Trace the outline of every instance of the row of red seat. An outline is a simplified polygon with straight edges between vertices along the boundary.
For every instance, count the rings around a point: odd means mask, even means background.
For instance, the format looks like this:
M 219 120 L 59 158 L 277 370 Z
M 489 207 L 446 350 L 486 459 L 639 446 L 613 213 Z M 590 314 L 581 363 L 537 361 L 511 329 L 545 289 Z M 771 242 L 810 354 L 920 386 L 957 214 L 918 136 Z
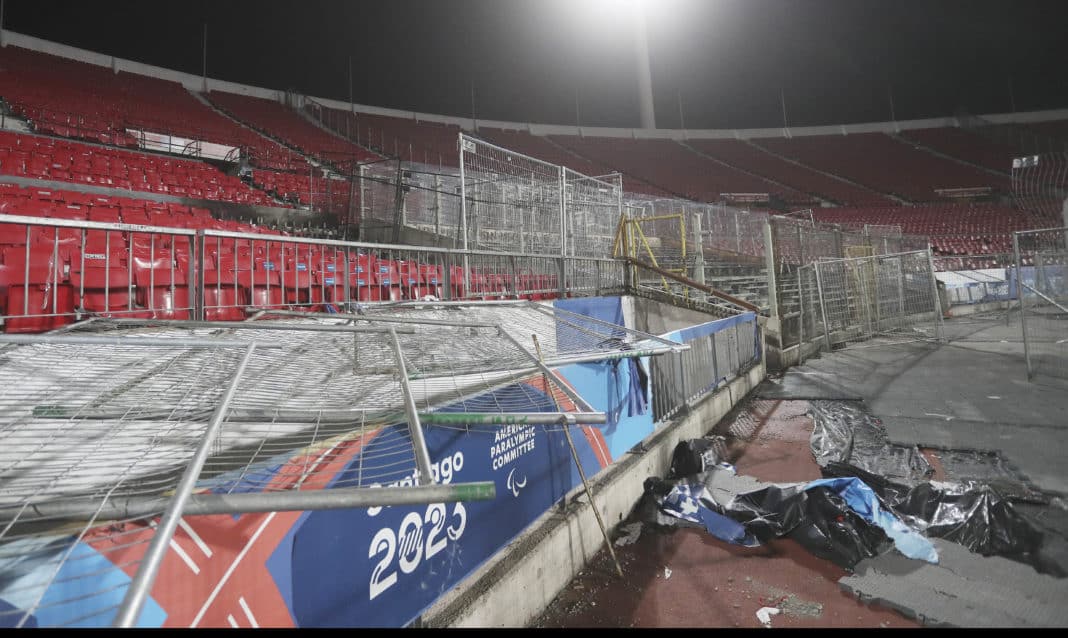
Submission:
M 0 92 L 15 114 L 31 120 L 40 132 L 118 145 L 132 145 L 127 129 L 162 133 L 249 149 L 253 155 L 264 159 L 263 167 L 284 170 L 302 170 L 305 166 L 304 158 L 217 113 L 197 99 L 179 83 L 133 73 L 115 72 L 109 68 L 12 46 L 0 47 Z
M 446 278 L 443 264 L 350 251 L 288 241 L 285 232 L 214 218 L 207 209 L 141 200 L 0 184 L 0 213 L 69 220 L 82 220 L 180 228 L 205 228 L 260 235 L 256 238 L 208 237 L 204 242 L 205 317 L 210 320 L 234 320 L 245 317 L 243 306 L 312 307 L 349 300 L 374 301 L 443 297 Z M 191 254 L 189 235 L 4 223 L 0 225 L 0 315 L 6 315 L 6 332 L 38 332 L 53 329 L 81 317 L 94 315 L 176 319 L 190 317 L 190 287 L 197 257 Z M 465 282 L 463 269 L 452 265 L 450 293 L 457 298 L 494 298 L 506 296 L 536 299 L 555 295 L 556 275 L 523 273 L 514 276 L 472 267 Z
M 812 199 L 792 189 L 784 188 L 762 179 L 709 160 L 670 140 L 584 137 L 570 136 L 551 136 L 552 141 L 596 162 L 657 187 L 658 192 L 649 193 L 662 196 L 670 193 L 705 202 L 721 201 L 720 193 L 771 193 L 790 201 L 807 204 Z M 630 190 L 628 182 L 625 178 L 625 190 Z M 638 187 L 634 192 L 645 192 Z
M 1018 151 L 1008 146 L 991 141 L 975 133 L 957 128 L 941 127 L 935 128 L 917 129 L 902 131 L 902 136 L 923 146 L 953 157 L 1006 174 L 1011 172 L 1013 158 L 1019 155 Z
M 331 108 L 313 102 L 305 105 L 307 114 L 339 135 L 360 145 L 406 161 L 441 166 L 459 167 L 458 138 L 461 128 L 455 125 L 421 121 L 414 119 L 369 114 Z
M 1042 215 L 994 204 L 960 204 L 942 203 L 914 206 L 904 206 L 880 208 L 820 208 L 813 211 L 814 219 L 819 222 L 857 226 L 865 224 L 894 225 L 900 227 L 904 234 L 928 236 L 937 254 L 951 255 L 1011 252 L 1011 232 L 1047 226 L 1053 222 Z
M 265 192 L 250 187 L 237 178 L 223 172 L 206 162 L 190 159 L 182 159 L 124 150 L 29 134 L 0 131 L 0 173 L 25 177 L 166 194 L 197 199 L 207 199 L 254 205 L 279 206 Z
M 284 201 L 304 206 L 310 206 L 320 211 L 342 214 L 358 209 L 359 203 L 359 188 L 354 188 L 350 180 L 334 178 L 324 178 L 317 169 L 314 174 L 253 170 L 252 181 L 255 186 L 273 194 Z
M 260 98 L 216 91 L 211 91 L 206 97 L 219 108 L 259 130 L 282 140 L 291 145 L 301 149 L 304 153 L 335 165 L 340 170 L 347 172 L 357 163 L 380 160 L 379 156 L 355 144 L 350 143 L 321 129 L 305 119 L 297 112 L 276 101 Z
M 894 204 L 892 200 L 877 192 L 840 180 L 799 164 L 785 160 L 743 140 L 723 139 L 690 139 L 685 143 L 699 151 L 734 166 L 792 187 L 799 191 L 844 205 L 863 206 Z
M 930 202 L 942 199 L 936 189 L 989 187 L 1003 191 L 1009 191 L 1010 182 L 1008 177 L 1001 177 L 952 160 L 943 158 L 882 133 L 859 133 L 861 134 L 809 136 L 786 138 L 762 138 L 753 142 L 762 147 L 817 169 L 844 177 L 880 192 L 893 194 L 913 202 Z

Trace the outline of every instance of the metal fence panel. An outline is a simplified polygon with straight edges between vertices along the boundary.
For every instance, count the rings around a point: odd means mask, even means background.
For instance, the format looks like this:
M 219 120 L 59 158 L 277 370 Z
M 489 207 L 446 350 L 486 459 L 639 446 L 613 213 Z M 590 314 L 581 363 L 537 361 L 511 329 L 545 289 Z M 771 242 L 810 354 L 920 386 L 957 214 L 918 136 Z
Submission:
M 878 337 L 895 341 L 943 340 L 942 311 L 936 288 L 930 255 L 928 250 L 904 253 L 847 259 L 824 260 L 798 269 L 798 280 L 801 316 L 799 331 L 801 344 L 814 343 L 818 350 L 829 350 L 842 345 L 859 343 Z
M 1013 235 L 1016 265 L 1011 276 L 1018 296 L 1025 353 L 1029 379 L 1041 374 L 1068 379 L 1068 227 L 1018 232 Z

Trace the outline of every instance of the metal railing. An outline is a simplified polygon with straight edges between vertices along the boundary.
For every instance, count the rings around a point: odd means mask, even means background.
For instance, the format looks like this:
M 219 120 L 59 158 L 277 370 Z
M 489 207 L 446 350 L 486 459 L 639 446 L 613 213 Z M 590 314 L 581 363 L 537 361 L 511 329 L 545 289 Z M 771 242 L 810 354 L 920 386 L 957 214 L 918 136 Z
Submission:
M 653 422 L 660 423 L 672 418 L 718 387 L 743 373 L 759 361 L 762 355 L 756 313 L 745 313 L 736 316 L 710 322 L 665 335 L 690 346 L 689 350 L 661 355 L 650 359 L 650 377 L 653 389 Z
M 318 310 L 331 311 L 351 304 L 421 300 L 473 300 L 540 299 L 620 293 L 625 289 L 625 264 L 617 260 L 589 257 L 569 257 L 353 242 L 258 234 L 0 215 L 0 312 L 6 332 L 44 332 L 92 316 L 211 320 L 243 320 L 249 308 Z
M 799 341 L 802 362 L 806 343 L 814 343 L 817 350 L 830 351 L 845 345 L 854 344 L 880 337 L 893 341 L 944 340 L 943 313 L 929 251 L 915 251 L 898 254 L 820 261 L 798 268 L 799 309 Z
M 1040 374 L 1068 379 L 1068 227 L 1016 232 L 1013 237 L 1016 266 L 1010 274 L 1010 288 L 1014 289 L 1018 298 L 1025 357 L 1029 380 Z M 1030 255 L 1032 264 L 1026 266 L 1025 255 Z

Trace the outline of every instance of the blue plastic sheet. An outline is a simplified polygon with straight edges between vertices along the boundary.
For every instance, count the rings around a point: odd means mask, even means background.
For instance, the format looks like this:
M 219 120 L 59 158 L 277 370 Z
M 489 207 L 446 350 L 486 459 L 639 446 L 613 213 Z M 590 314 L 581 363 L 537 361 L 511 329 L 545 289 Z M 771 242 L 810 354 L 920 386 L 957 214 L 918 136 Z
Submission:
M 901 520 L 881 506 L 877 495 L 867 484 L 855 477 L 813 480 L 805 486 L 805 490 L 821 487 L 829 488 L 843 498 L 852 510 L 869 522 L 881 528 L 893 541 L 897 550 L 907 557 L 938 564 L 937 552 L 932 543 L 920 534 L 906 525 Z

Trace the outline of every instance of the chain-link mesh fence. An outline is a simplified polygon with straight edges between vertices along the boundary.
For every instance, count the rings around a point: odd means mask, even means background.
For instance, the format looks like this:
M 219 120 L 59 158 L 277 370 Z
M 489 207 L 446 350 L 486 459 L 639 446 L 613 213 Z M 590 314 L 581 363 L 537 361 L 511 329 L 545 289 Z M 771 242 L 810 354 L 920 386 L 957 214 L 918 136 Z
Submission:
M 1042 374 L 1068 379 L 1068 269 L 1068 227 L 1018 232 L 1014 234 L 1016 266 L 1010 274 L 1010 288 L 1014 288 L 1019 300 L 1022 334 L 1029 378 Z
M 561 167 L 528 157 L 465 135 L 460 135 L 462 203 L 460 225 L 464 248 L 498 250 L 509 250 L 540 254 L 563 254 L 565 228 L 562 193 L 563 176 Z
M 798 268 L 800 318 L 799 325 L 800 339 L 815 343 L 818 349 L 828 350 L 881 337 L 889 341 L 943 340 L 942 311 L 933 274 L 930 253 L 924 251 L 854 258 L 823 260 Z

